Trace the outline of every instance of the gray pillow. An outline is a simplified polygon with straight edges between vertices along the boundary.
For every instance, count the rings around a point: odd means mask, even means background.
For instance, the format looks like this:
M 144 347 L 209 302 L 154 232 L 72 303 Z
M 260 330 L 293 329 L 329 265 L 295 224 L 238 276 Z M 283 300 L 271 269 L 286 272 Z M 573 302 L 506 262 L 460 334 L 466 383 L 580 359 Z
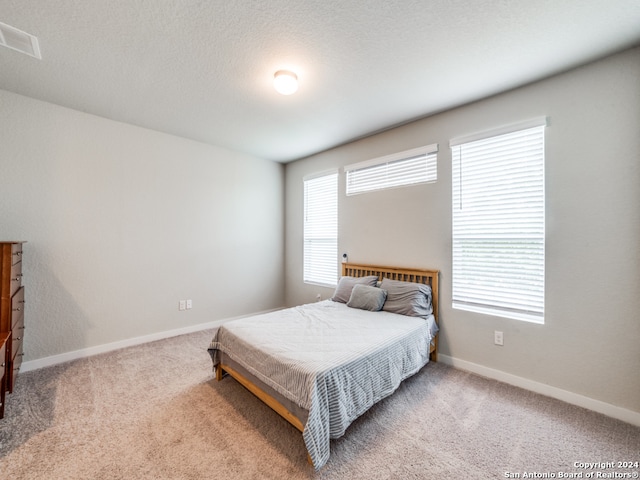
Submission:
M 331 300 L 342 303 L 347 303 L 351 295 L 353 287 L 357 284 L 362 284 L 370 286 L 375 286 L 378 279 L 378 276 L 355 277 L 347 276 L 343 276 L 339 281 L 333 296 Z
M 360 284 L 356 284 L 353 288 L 349 301 L 347 302 L 347 306 L 370 311 L 377 311 L 381 310 L 387 297 L 387 291 L 375 286 L 371 286 Z
M 383 308 L 384 311 L 410 316 L 425 317 L 429 315 L 433 312 L 432 303 L 432 294 L 431 287 L 427 285 L 417 283 L 392 280 L 384 278 L 381 284 L 381 288 L 387 291 L 387 298 Z

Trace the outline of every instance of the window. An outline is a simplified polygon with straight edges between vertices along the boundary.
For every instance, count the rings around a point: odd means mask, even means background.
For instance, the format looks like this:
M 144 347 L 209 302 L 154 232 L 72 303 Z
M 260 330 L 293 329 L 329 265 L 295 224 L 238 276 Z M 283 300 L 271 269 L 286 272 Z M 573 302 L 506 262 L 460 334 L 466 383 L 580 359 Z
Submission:
M 346 194 L 350 195 L 377 190 L 421 183 L 433 182 L 437 181 L 437 145 L 430 145 L 355 164 L 345 167 L 346 177 Z
M 454 308 L 540 323 L 544 323 L 545 227 L 544 174 L 544 137 L 545 119 L 539 119 L 489 134 L 452 140 L 452 231 L 453 273 L 452 296 Z
M 338 277 L 338 248 L 337 244 L 338 236 L 338 174 L 337 172 L 309 178 L 304 180 L 304 227 L 303 278 L 304 282 L 332 286 L 336 286 Z

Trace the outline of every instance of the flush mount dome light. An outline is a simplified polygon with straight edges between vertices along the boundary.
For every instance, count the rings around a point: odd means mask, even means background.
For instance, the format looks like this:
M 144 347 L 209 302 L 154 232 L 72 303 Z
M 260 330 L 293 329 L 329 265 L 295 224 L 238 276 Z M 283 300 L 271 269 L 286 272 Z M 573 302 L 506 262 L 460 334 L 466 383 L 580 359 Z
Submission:
M 298 82 L 297 75 L 291 71 L 285 70 L 278 70 L 274 75 L 274 86 L 277 92 L 283 95 L 290 95 L 296 92 L 298 88 Z

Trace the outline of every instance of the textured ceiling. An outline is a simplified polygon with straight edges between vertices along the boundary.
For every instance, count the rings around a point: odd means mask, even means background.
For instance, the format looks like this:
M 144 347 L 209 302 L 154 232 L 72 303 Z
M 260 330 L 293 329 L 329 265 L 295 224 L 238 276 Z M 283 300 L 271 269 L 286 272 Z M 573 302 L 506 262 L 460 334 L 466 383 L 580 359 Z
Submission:
M 39 37 L 42 61 L 0 47 L 0 85 L 2 89 L 93 114 L 283 162 L 302 157 L 393 126 L 534 81 L 640 43 L 640 1 L 636 0 L 254 0 L 238 1 L 224 0 L 0 0 L 0 21 Z M 271 85 L 274 71 L 286 67 L 299 73 L 300 91 L 289 97 L 278 95 Z

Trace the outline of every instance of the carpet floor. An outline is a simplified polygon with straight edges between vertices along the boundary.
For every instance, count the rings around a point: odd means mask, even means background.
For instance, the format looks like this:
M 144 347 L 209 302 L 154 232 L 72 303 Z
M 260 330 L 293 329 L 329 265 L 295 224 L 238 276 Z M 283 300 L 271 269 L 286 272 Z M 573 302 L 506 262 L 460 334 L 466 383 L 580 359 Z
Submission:
M 15 392 L 7 397 L 5 417 L 0 423 L 0 478 L 5 479 L 287 479 L 434 479 L 555 478 L 623 478 L 613 473 L 635 474 L 640 468 L 618 468 L 617 462 L 640 462 L 640 428 L 537 394 L 433 362 L 402 384 L 396 393 L 375 405 L 351 425 L 343 438 L 332 440 L 330 461 L 318 472 L 314 472 L 307 459 L 301 434 L 231 378 L 215 382 L 207 349 L 213 331 L 204 331 L 121 350 L 21 374 Z M 584 463 L 603 463 L 589 470 Z

